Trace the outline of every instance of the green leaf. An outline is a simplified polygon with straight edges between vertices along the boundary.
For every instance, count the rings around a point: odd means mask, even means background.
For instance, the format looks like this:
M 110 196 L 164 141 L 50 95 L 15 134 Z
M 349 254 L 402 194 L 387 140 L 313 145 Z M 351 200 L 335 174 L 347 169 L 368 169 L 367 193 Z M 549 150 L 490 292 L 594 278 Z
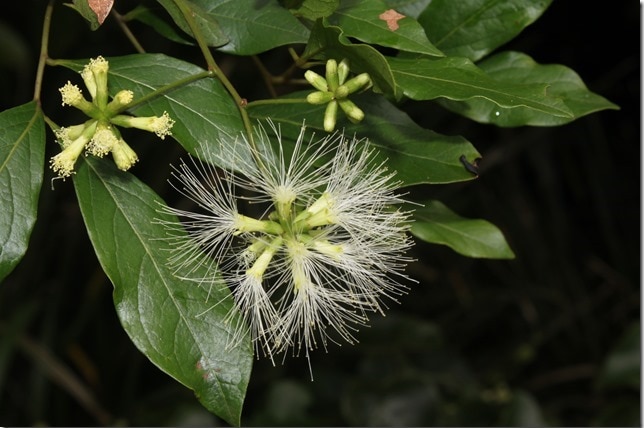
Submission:
M 137 348 L 162 370 L 195 392 L 198 399 L 206 408 L 233 425 L 239 425 L 242 406 L 251 370 L 253 355 L 249 337 L 239 347 L 227 348 L 231 325 L 223 323 L 225 316 L 232 304 L 230 293 L 225 286 L 209 289 L 178 279 L 166 264 L 168 244 L 165 240 L 165 228 L 154 219 L 178 221 L 177 219 L 157 212 L 161 199 L 148 187 L 131 174 L 118 171 L 111 161 L 89 157 L 78 161 L 74 184 L 82 214 L 93 246 L 102 267 L 114 286 L 114 302 L 120 321 Z
M 338 7 L 340 3 L 340 0 L 289 0 L 281 2 L 293 15 L 313 21 L 317 20 L 319 18 L 329 17 Z
M 174 42 L 189 45 L 194 45 L 193 41 L 189 40 L 178 32 L 175 28 L 155 14 L 151 9 L 143 5 L 139 5 L 123 16 L 123 20 L 127 22 L 134 21 L 142 22 L 155 30 L 161 35 Z
M 526 27 L 538 19 L 549 6 L 552 0 L 473 0 L 464 1 L 444 0 L 433 0 L 425 10 L 418 18 L 419 23 L 424 27 L 429 38 L 437 48 L 449 56 L 457 56 L 466 57 L 473 61 L 478 60 L 515 37 Z
M 214 78 L 204 78 L 172 90 L 145 103 L 138 105 L 130 111 L 137 116 L 159 116 L 166 110 L 175 123 L 172 129 L 172 135 L 189 153 L 211 161 L 217 157 L 206 157 L 210 154 L 217 154 L 220 141 L 230 141 L 244 131 L 244 127 L 239 110 L 233 100 L 220 82 Z M 170 83 L 203 73 L 205 70 L 192 64 L 161 54 L 136 54 L 120 57 L 108 58 L 110 65 L 108 83 L 111 96 L 124 89 L 132 90 L 136 100 Z M 82 60 L 64 64 L 79 71 L 89 61 Z M 167 139 L 157 144 L 171 144 Z
M 351 71 L 355 73 L 368 72 L 374 84 L 374 90 L 393 96 L 396 96 L 396 88 L 393 76 L 385 57 L 372 46 L 365 44 L 354 44 L 343 34 L 343 30 L 339 27 L 329 25 L 322 20 L 318 20 L 311 31 L 311 36 L 302 56 L 307 58 L 328 59 L 333 58 L 340 61 L 345 58 L 349 60 Z
M 218 47 L 224 45 L 230 41 L 226 34 L 223 31 L 216 17 L 210 14 L 200 6 L 197 2 L 185 0 L 184 2 L 186 6 L 192 12 L 194 20 L 206 42 L 209 46 Z M 190 36 L 194 37 L 193 33 L 184 17 L 184 16 L 173 0 L 157 0 L 163 6 L 177 25 L 181 29 Z
M 504 127 L 529 125 L 536 126 L 555 126 L 565 124 L 584 116 L 604 109 L 619 109 L 619 107 L 602 97 L 588 90 L 584 83 L 577 73 L 565 66 L 556 64 L 542 65 L 537 63 L 526 54 L 510 51 L 497 54 L 480 62 L 478 66 L 492 78 L 500 82 L 505 82 L 510 85 L 525 84 L 548 84 L 547 92 L 548 96 L 561 99 L 573 116 L 569 117 L 555 116 L 524 107 L 509 108 L 503 108 L 485 99 L 479 98 L 461 102 L 441 100 L 441 104 L 450 110 L 482 123 L 490 123 Z
M 463 156 L 471 162 L 481 157 L 474 147 L 466 140 L 459 136 L 444 136 L 419 126 L 407 115 L 383 97 L 372 93 L 367 93 L 351 98 L 365 113 L 365 119 L 357 124 L 351 123 L 339 114 L 337 128 L 348 137 L 367 138 L 379 150 L 379 159 L 386 162 L 391 169 L 397 171 L 396 177 L 406 185 L 425 183 L 449 183 L 470 180 L 476 177 L 464 168 L 459 158 Z M 253 118 L 261 120 L 270 119 L 281 127 L 283 141 L 293 143 L 297 137 L 304 120 L 307 128 L 321 137 L 327 134 L 323 130 L 323 120 L 325 105 L 295 104 L 267 104 L 254 106 L 251 102 L 249 106 L 249 113 Z M 307 92 L 298 92 L 282 99 L 303 98 Z
M 448 246 L 458 253 L 470 257 L 478 258 L 511 259 L 516 257 L 507 243 L 501 231 L 495 226 L 487 221 L 479 219 L 468 219 L 460 216 L 452 211 L 439 201 L 431 200 L 424 203 L 424 208 L 416 209 L 414 213 L 414 222 L 411 228 L 411 234 L 424 241 Z
M 15 267 L 22 258 L 27 250 L 30 236 L 37 217 L 38 200 L 43 178 L 45 146 L 45 127 L 42 112 L 35 101 L 0 112 L 0 281 L 4 279 Z
M 477 98 L 481 98 L 490 101 L 499 107 L 510 108 L 523 107 L 547 115 L 566 118 L 570 118 L 574 116 L 561 99 L 549 96 L 547 89 L 547 84 L 541 83 L 526 84 L 516 83 L 510 83 L 493 79 L 466 58 L 454 57 L 448 57 L 435 60 L 425 59 L 407 59 L 387 58 L 397 84 L 405 95 L 415 100 L 429 100 L 439 98 L 462 101 Z
M 414 18 L 406 16 L 396 21 L 398 28 L 390 29 L 386 20 L 380 17 L 389 9 L 384 0 L 372 0 L 368 1 L 345 1 L 342 6 L 329 19 L 329 23 L 340 27 L 346 37 L 353 37 L 363 42 L 436 57 L 441 57 L 445 55 L 433 45 L 428 39 L 423 28 Z
M 210 0 L 191 0 L 190 5 L 201 19 L 204 28 L 220 28 L 222 33 L 228 38 L 228 44 L 210 44 L 217 47 L 222 51 L 239 55 L 254 55 L 281 46 L 289 44 L 305 44 L 310 31 L 287 10 L 279 5 L 276 0 L 223 0 L 214 2 Z M 177 18 L 178 11 L 171 11 L 175 6 L 169 7 L 165 3 L 174 3 L 170 0 L 160 0 L 179 25 L 190 34 L 192 33 L 182 26 L 182 15 Z

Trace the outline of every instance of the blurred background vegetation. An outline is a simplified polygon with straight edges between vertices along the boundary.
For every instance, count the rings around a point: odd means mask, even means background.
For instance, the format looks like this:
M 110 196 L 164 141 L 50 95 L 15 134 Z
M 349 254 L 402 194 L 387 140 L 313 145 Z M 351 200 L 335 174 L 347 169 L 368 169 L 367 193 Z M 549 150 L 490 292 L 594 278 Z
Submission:
M 320 350 L 311 357 L 315 380 L 311 383 L 305 358 L 289 359 L 275 368 L 264 360 L 256 361 L 245 405 L 243 425 L 438 426 L 640 426 L 640 7 L 634 0 L 599 6 L 578 0 L 555 0 L 543 17 L 503 48 L 523 51 L 540 63 L 561 63 L 577 71 L 590 89 L 620 106 L 622 110 L 599 112 L 562 127 L 501 129 L 460 118 L 428 102 L 408 104 L 405 111 L 422 126 L 441 133 L 465 135 L 482 154 L 479 178 L 473 182 L 411 189 L 414 197 L 440 199 L 463 216 L 488 219 L 503 230 L 517 256 L 513 261 L 470 260 L 440 246 L 418 243 L 413 252 L 418 261 L 407 272 L 419 282 L 384 316 L 359 333 L 361 344 Z M 223 425 L 222 421 L 204 411 L 190 392 L 156 368 L 134 347 L 119 324 L 111 299 L 112 287 L 99 266 L 84 227 L 71 182 L 58 181 L 49 186 L 50 170 L 40 196 L 40 214 L 26 258 L 0 286 L 0 425 Z M 31 101 L 45 0 L 22 0 L 0 14 L 0 110 Z M 52 27 L 50 55 L 56 58 L 84 58 L 135 53 L 115 23 L 109 20 L 98 32 L 91 32 L 74 10 L 58 5 Z M 129 138 L 142 160 L 132 171 L 166 198 L 174 197 L 167 185 L 168 165 L 182 154 L 179 145 L 138 134 Z M 217 57 L 241 94 L 250 100 L 268 96 L 251 58 Z M 72 109 L 60 109 L 59 87 L 73 77 L 68 70 L 46 68 L 42 107 L 56 122 L 65 124 Z M 197 49 L 166 41 L 144 25 L 131 25 L 149 52 L 161 52 L 202 65 Z M 289 58 L 284 48 L 259 56 L 276 75 L 287 67 Z M 123 14 L 140 2 L 118 0 L 114 8 Z M 50 135 L 49 157 L 57 150 Z

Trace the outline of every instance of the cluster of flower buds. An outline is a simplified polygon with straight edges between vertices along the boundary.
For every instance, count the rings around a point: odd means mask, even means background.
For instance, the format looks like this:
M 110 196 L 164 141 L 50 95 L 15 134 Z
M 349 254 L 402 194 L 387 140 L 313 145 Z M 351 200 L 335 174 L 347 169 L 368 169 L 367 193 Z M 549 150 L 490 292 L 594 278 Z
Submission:
M 90 60 L 81 73 L 84 83 L 92 98 L 91 102 L 85 99 L 80 88 L 68 81 L 60 90 L 63 106 L 67 105 L 75 107 L 91 118 L 80 125 L 58 128 L 55 132 L 56 137 L 63 148 L 62 152 L 54 156 L 50 161 L 52 169 L 62 178 L 68 177 L 73 173 L 76 160 L 84 152 L 99 157 L 112 153 L 114 161 L 118 168 L 125 171 L 138 161 L 136 153 L 122 138 L 117 126 L 140 129 L 154 133 L 162 139 L 169 135 L 174 122 L 165 111 L 162 116 L 138 117 L 120 114 L 133 101 L 133 92 L 128 90 L 121 90 L 109 102 L 108 89 L 108 61 L 101 56 Z
M 331 133 L 335 128 L 338 109 L 338 105 L 344 112 L 350 121 L 354 123 L 360 122 L 364 117 L 364 112 L 351 101 L 348 96 L 358 91 L 366 90 L 372 86 L 372 82 L 368 73 L 362 73 L 348 80 L 349 70 L 348 60 L 344 59 L 338 64 L 336 60 L 330 58 L 326 64 L 326 71 L 325 78 L 311 70 L 307 70 L 304 76 L 307 81 L 318 90 L 307 95 L 307 102 L 311 104 L 327 104 L 324 119 L 324 130 Z

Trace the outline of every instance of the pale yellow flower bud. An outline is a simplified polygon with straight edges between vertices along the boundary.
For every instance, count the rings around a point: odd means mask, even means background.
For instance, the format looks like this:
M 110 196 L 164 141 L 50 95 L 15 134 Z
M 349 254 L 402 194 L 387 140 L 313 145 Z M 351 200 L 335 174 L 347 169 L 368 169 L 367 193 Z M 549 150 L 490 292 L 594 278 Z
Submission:
M 132 167 L 138 160 L 138 156 L 134 151 L 123 139 L 119 139 L 117 143 L 113 146 L 112 151 L 112 155 L 115 163 L 118 168 L 123 171 L 126 171 Z
M 328 91 L 328 87 L 326 79 L 315 72 L 311 70 L 307 70 L 304 75 L 305 79 L 313 86 L 320 91 L 324 92 Z

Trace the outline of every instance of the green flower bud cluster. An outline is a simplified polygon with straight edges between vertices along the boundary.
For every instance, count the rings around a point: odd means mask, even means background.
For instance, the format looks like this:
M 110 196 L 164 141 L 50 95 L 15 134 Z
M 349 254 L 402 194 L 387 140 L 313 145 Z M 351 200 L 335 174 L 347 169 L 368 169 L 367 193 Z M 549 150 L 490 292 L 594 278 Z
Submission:
M 322 104 L 327 104 L 324 119 L 324 130 L 331 133 L 335 128 L 338 109 L 338 106 L 342 109 L 350 121 L 354 123 L 360 122 L 364 117 L 364 112 L 351 101 L 348 96 L 358 91 L 366 90 L 372 86 L 372 82 L 368 73 L 362 73 L 348 80 L 349 70 L 348 60 L 344 59 L 338 64 L 336 60 L 330 58 L 326 64 L 326 73 L 324 78 L 310 69 L 306 71 L 304 77 L 317 91 L 310 93 L 306 98 L 308 103 L 317 105 Z
M 136 128 L 154 133 L 162 139 L 171 134 L 171 128 L 175 123 L 165 111 L 161 116 L 136 117 L 120 114 L 133 100 L 133 92 L 128 90 L 121 90 L 109 102 L 108 87 L 108 77 L 109 65 L 107 60 L 100 56 L 90 61 L 80 74 L 91 97 L 91 102 L 84 98 L 81 88 L 68 81 L 60 90 L 63 105 L 73 106 L 91 118 L 82 124 L 59 128 L 54 131 L 57 139 L 64 149 L 50 160 L 51 168 L 63 179 L 73 174 L 76 161 L 83 152 L 99 157 L 112 153 L 113 160 L 120 170 L 126 171 L 138 161 L 138 156 L 124 140 L 116 126 Z

